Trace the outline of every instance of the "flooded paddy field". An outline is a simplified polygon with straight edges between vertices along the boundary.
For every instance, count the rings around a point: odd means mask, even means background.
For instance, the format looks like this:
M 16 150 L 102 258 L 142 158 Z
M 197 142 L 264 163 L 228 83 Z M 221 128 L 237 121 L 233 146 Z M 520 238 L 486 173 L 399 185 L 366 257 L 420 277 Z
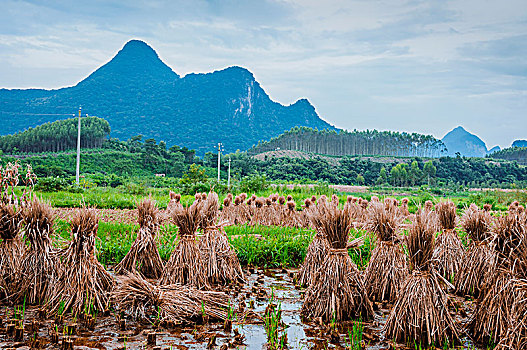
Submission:
M 391 305 L 375 303 L 375 321 L 365 323 L 350 321 L 336 325 L 326 324 L 318 320 L 302 320 L 300 312 L 304 290 L 295 286 L 294 277 L 296 270 L 274 269 L 250 269 L 246 271 L 246 284 L 224 289 L 232 297 L 234 313 L 231 323 L 211 322 L 207 324 L 191 324 L 174 327 L 155 323 L 139 323 L 127 317 L 122 320 L 119 314 L 108 312 L 104 315 L 98 315 L 94 326 L 85 320 L 75 319 L 69 314 L 62 320 L 43 318 L 38 308 L 30 307 L 25 310 L 23 339 L 15 339 L 16 334 L 7 326 L 13 322 L 13 307 L 3 307 L 0 312 L 2 321 L 0 333 L 0 349 L 99 349 L 103 350 L 126 349 L 233 349 L 259 350 L 270 348 L 266 322 L 270 304 L 278 311 L 279 319 L 276 333 L 284 348 L 293 349 L 405 349 L 404 346 L 394 344 L 383 338 L 382 327 L 388 316 Z M 472 303 L 451 295 L 451 310 L 458 322 L 464 323 L 472 312 Z M 468 338 L 463 338 L 464 344 L 454 347 L 458 349 L 477 349 Z

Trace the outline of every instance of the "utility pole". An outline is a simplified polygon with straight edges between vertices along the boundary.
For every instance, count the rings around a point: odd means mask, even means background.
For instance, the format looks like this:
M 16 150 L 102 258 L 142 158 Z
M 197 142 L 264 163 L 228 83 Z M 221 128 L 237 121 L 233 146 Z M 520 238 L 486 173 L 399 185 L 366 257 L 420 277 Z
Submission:
M 81 138 L 81 107 L 79 107 L 78 116 L 78 130 L 77 147 L 77 151 L 76 170 L 76 185 L 79 186 L 80 168 L 80 152 L 81 144 L 80 146 Z
M 220 181 L 220 164 L 221 152 L 222 148 L 221 150 L 222 144 L 220 143 L 218 143 L 218 174 L 217 178 L 218 184 Z
M 228 189 L 230 189 L 230 185 L 231 165 L 231 159 L 229 155 L 228 164 Z

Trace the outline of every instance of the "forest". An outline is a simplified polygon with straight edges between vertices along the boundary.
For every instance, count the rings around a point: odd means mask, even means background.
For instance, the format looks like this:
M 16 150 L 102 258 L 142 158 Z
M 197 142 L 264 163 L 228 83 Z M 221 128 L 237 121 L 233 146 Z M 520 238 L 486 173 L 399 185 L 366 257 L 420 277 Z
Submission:
M 315 182 L 320 181 L 335 184 L 410 186 L 456 184 L 470 186 L 519 186 L 527 184 L 527 167 L 518 164 L 518 156 L 527 154 L 527 148 L 516 148 L 495 153 L 492 157 L 501 159 L 459 157 L 443 157 L 433 158 L 415 155 L 438 156 L 445 147 L 440 141 L 425 135 L 376 131 L 350 132 L 320 131 L 308 128 L 293 128 L 282 136 L 259 145 L 248 152 L 239 152 L 222 155 L 221 164 L 222 179 L 226 178 L 230 158 L 233 181 L 240 181 L 245 178 L 264 177 L 269 181 L 280 182 Z M 119 177 L 126 180 L 133 177 L 152 178 L 157 174 L 172 178 L 183 179 L 190 174 L 200 174 L 194 182 L 206 187 L 207 179 L 214 179 L 217 171 L 217 153 L 208 152 L 202 157 L 195 156 L 197 151 L 176 145 L 169 147 L 165 142 L 137 135 L 125 141 L 109 137 L 110 127 L 105 120 L 94 117 L 82 118 L 82 142 L 81 173 L 86 176 Z M 30 163 L 39 178 L 48 177 L 71 178 L 75 173 L 76 153 L 71 151 L 75 148 L 77 119 L 69 119 L 46 124 L 12 135 L 0 137 L 0 149 L 5 153 L 0 159 L 0 165 L 17 160 L 22 164 Z M 252 154 L 275 148 L 310 150 L 306 158 L 276 157 L 256 157 Z M 414 156 L 392 156 L 391 154 L 414 154 Z M 316 155 L 317 153 L 334 155 L 329 157 Z M 360 154 L 380 154 L 365 157 Z M 347 153 L 357 153 L 353 157 Z
M 527 165 L 527 147 L 510 147 L 493 153 L 487 157 L 509 160 L 510 161 L 516 161 L 518 164 Z
M 247 151 L 250 155 L 276 150 L 291 150 L 338 156 L 351 155 L 370 155 L 418 157 L 438 157 L 446 153 L 446 146 L 439 140 L 430 135 L 426 135 L 415 133 L 370 130 L 362 131 L 355 130 L 351 132 L 344 130 L 319 130 L 306 127 L 295 127 L 285 133 L 266 142 L 261 142 Z
M 435 185 L 459 184 L 469 186 L 481 186 L 490 187 L 500 185 L 527 185 L 527 168 L 513 162 L 501 161 L 492 161 L 482 158 L 454 157 L 445 157 L 430 159 L 418 157 L 396 158 L 389 160 L 384 159 L 377 161 L 373 158 L 365 158 L 358 156 L 347 156 L 342 158 L 336 163 L 320 157 L 309 159 L 279 157 L 260 160 L 242 153 L 232 154 L 231 168 L 233 172 L 243 176 L 253 174 L 265 175 L 267 179 L 274 180 L 296 181 L 303 180 L 307 182 L 324 181 L 335 184 L 377 185 L 388 184 L 395 186 L 416 186 L 428 184 Z
M 77 149 L 78 118 L 71 118 L 43 124 L 12 135 L 0 136 L 0 150 L 7 154 L 31 153 L 50 152 L 57 152 Z M 81 142 L 81 147 L 85 149 L 101 147 L 110 134 L 110 125 L 106 120 L 96 117 L 83 117 L 81 120 L 81 129 L 82 133 Z

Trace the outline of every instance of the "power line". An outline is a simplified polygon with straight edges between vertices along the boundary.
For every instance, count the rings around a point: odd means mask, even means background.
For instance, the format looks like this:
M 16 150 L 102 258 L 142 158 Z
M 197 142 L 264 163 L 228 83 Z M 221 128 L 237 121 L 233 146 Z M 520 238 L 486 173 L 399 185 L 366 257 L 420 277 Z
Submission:
M 59 114 L 33 113 L 28 113 L 10 112 L 0 111 L 0 113 L 4 114 L 21 115 L 27 115 L 46 116 L 75 116 L 75 114 L 67 113 L 69 114 Z

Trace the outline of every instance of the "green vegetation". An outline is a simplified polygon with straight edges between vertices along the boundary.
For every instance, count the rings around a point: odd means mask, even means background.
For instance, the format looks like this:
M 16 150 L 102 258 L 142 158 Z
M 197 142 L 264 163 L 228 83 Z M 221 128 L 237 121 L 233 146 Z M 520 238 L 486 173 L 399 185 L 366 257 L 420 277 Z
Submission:
M 512 162 L 503 161 L 491 161 L 485 158 L 445 157 L 431 159 L 415 157 L 406 158 L 384 157 L 359 157 L 346 156 L 330 161 L 325 157 L 315 157 L 307 159 L 283 157 L 272 157 L 262 160 L 241 153 L 230 155 L 232 173 L 247 176 L 253 174 L 265 175 L 268 180 L 275 181 L 290 181 L 303 182 L 324 181 L 334 184 L 361 184 L 371 186 L 376 185 L 409 186 L 432 185 L 441 187 L 457 185 L 475 187 L 523 187 L 527 186 L 527 168 Z
M 114 58 L 74 86 L 54 90 L 32 89 L 27 90 L 9 89 L 0 89 L 0 119 L 9 122 L 2 125 L 1 133 L 13 133 L 34 125 L 36 121 L 46 122 L 56 120 L 57 114 L 76 113 L 80 104 L 89 115 L 105 116 L 112 129 L 112 136 L 124 140 L 143 132 L 147 138 L 153 137 L 166 141 L 168 145 L 185 145 L 197 150 L 200 155 L 214 148 L 218 142 L 225 142 L 226 151 L 246 150 L 261 139 L 269 139 L 296 125 L 303 125 L 323 129 L 332 127 L 318 116 L 313 106 L 304 98 L 287 107 L 272 101 L 248 69 L 233 67 L 205 74 L 188 74 L 181 78 L 160 59 L 155 51 L 142 41 L 133 40 L 128 42 Z
M 22 132 L 18 132 L 12 135 L 0 136 L 0 150 L 7 154 L 46 152 L 56 152 L 76 149 L 77 142 L 78 122 L 76 118 L 70 118 L 40 125 L 34 128 L 30 128 Z M 85 117 L 81 119 L 81 128 L 82 132 L 81 145 L 82 148 L 95 148 L 100 147 L 108 137 L 110 133 L 110 126 L 108 122 L 102 118 L 92 117 Z
M 342 156 L 351 154 L 356 155 L 408 156 L 436 157 L 446 152 L 446 147 L 442 142 L 432 136 L 413 133 L 370 130 L 362 131 L 355 130 L 351 132 L 344 130 L 337 131 L 328 129 L 322 130 L 313 129 L 308 127 L 295 127 L 281 135 L 266 142 L 261 142 L 247 151 L 251 155 L 279 149 L 301 151 L 320 154 Z
M 527 165 L 527 147 L 510 147 L 493 153 L 487 157 L 499 159 L 503 159 L 516 162 L 522 165 Z

